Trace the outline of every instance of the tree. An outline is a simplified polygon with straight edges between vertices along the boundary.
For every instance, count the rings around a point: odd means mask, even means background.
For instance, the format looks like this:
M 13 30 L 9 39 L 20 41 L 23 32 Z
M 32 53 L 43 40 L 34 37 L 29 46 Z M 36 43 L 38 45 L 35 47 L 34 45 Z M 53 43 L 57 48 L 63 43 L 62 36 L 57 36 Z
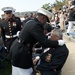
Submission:
M 49 3 L 45 4 L 41 7 L 49 11 L 51 11 L 51 4 Z
M 58 9 L 62 8 L 62 6 L 66 4 L 66 0 L 60 0 L 62 1 L 56 0 L 57 1 L 52 4 L 48 3 L 43 5 L 42 8 L 43 8 L 50 11 L 53 9 L 51 8 L 55 8 L 55 10 L 60 10 Z
M 61 8 L 62 8 L 62 6 L 66 4 L 66 0 L 60 0 L 62 1 L 56 0 L 55 5 L 56 3 L 55 9 L 58 10 Z

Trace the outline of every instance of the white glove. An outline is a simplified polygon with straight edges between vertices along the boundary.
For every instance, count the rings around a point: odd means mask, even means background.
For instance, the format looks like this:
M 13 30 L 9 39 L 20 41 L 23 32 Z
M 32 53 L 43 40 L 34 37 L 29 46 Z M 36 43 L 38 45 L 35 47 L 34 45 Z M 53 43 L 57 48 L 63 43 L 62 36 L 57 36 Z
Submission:
M 38 56 L 36 56 L 35 59 L 40 59 L 40 57 Z
M 65 44 L 65 41 L 63 40 L 58 40 L 58 45 L 61 46 Z
M 43 53 L 45 53 L 50 50 L 50 48 L 46 48 L 46 50 L 45 48 Z
M 48 39 L 52 38 L 50 37 L 52 36 L 48 36 Z
M 8 47 L 4 47 L 7 53 L 8 52 L 9 52 L 7 48 Z
M 3 47 L 6 49 L 7 51 L 7 47 Z
M 16 35 L 19 36 L 20 32 L 19 30 Z

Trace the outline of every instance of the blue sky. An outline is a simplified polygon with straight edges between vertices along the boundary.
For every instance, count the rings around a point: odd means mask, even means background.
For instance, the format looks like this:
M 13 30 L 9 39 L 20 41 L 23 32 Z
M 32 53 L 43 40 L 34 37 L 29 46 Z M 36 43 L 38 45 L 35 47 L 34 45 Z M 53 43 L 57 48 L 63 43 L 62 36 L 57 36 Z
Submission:
M 53 4 L 55 1 L 56 0 L 1 0 L 0 3 L 0 14 L 4 13 L 3 12 L 1 9 L 4 7 L 10 6 L 16 9 L 16 12 L 20 12 L 31 11 L 35 11 L 39 8 L 44 4 L 49 3 Z

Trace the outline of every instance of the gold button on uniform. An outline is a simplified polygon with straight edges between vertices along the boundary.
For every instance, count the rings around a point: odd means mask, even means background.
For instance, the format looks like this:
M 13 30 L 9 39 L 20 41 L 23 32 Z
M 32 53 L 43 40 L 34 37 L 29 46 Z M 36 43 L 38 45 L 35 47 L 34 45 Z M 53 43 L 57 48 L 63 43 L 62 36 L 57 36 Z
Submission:
M 12 32 L 11 30 L 10 32 Z
M 9 29 L 11 27 L 9 24 Z
M 8 29 L 11 30 L 11 28 Z
M 10 22 L 7 23 L 10 24 Z
M 12 38 L 12 36 L 9 37 Z

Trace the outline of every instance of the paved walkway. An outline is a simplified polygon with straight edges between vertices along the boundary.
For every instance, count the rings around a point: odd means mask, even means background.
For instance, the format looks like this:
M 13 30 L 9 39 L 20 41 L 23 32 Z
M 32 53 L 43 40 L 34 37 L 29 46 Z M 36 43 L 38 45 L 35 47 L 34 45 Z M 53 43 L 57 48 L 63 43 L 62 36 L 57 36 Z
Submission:
M 66 41 L 66 44 L 69 50 L 69 55 L 67 60 L 62 70 L 62 75 L 75 75 L 75 42 L 73 40 L 71 41 L 67 38 L 69 37 L 64 36 L 64 40 Z

